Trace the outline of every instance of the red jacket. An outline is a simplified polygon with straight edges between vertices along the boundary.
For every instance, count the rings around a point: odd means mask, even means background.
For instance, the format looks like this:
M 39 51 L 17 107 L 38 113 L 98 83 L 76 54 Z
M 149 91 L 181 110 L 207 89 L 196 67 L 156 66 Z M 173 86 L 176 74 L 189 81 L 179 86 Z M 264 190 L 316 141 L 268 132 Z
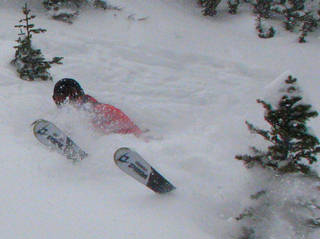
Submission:
M 86 111 L 92 113 L 92 122 L 94 127 L 102 131 L 107 134 L 113 133 L 126 134 L 133 134 L 139 137 L 142 133 L 141 129 L 136 125 L 131 120 L 128 116 L 119 109 L 111 105 L 99 103 L 96 99 L 89 95 L 84 95 L 78 102 L 80 107 Z

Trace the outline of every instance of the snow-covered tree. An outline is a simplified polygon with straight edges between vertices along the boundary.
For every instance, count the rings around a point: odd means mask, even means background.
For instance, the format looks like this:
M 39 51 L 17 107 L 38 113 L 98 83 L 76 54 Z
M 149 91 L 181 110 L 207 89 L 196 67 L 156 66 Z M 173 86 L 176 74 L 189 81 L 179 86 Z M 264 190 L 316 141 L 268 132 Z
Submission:
M 34 49 L 32 45 L 32 34 L 36 34 L 45 32 L 47 30 L 40 28 L 34 28 L 34 24 L 31 23 L 31 20 L 35 18 L 35 16 L 30 14 L 31 11 L 28 7 L 26 3 L 22 10 L 25 17 L 18 22 L 21 24 L 14 26 L 20 29 L 19 38 L 17 39 L 18 45 L 14 47 L 16 49 L 15 58 L 10 62 L 17 68 L 17 72 L 18 72 L 21 79 L 26 80 L 32 81 L 37 79 L 46 80 L 53 80 L 48 70 L 51 66 L 52 63 L 61 64 L 62 57 L 55 57 L 50 61 L 46 61 L 40 49 Z
M 198 0 L 198 4 L 202 7 L 203 7 L 203 9 L 202 11 L 204 16 L 211 16 L 216 15 L 216 9 L 219 4 L 220 4 L 221 0 Z
M 50 9 L 55 8 L 57 9 L 66 7 L 67 8 L 79 8 L 85 5 L 92 5 L 92 6 L 101 8 L 105 9 L 107 8 L 107 4 L 106 1 L 102 0 L 43 0 L 43 4 L 46 9 Z
M 282 1 L 274 1 L 272 8 L 272 11 L 279 14 L 284 17 L 284 25 L 287 30 L 292 31 L 299 30 L 301 33 L 299 39 L 299 43 L 305 42 L 305 38 L 308 33 L 312 32 L 320 26 L 320 0 L 284 0 Z
M 275 107 L 263 100 L 257 100 L 265 109 L 265 120 L 270 126 L 269 130 L 260 129 L 248 122 L 246 123 L 250 131 L 255 134 L 261 135 L 270 145 L 267 150 L 260 150 L 252 146 L 252 155 L 237 155 L 236 158 L 243 161 L 249 167 L 256 165 L 273 169 L 279 172 L 293 172 L 310 173 L 310 167 L 306 164 L 311 164 L 317 162 L 317 154 L 320 152 L 319 139 L 310 132 L 306 124 L 309 119 L 318 116 L 317 112 L 313 110 L 311 105 L 302 103 L 302 97 L 297 83 L 297 79 L 290 76 L 285 81 L 285 87 L 282 95 L 276 107 Z
M 269 18 L 271 15 L 271 8 L 273 1 L 274 0 L 252 0 L 250 2 L 253 7 L 253 9 L 254 13 L 261 17 L 265 18 Z
M 275 35 L 275 31 L 273 27 L 268 24 L 259 14 L 256 19 L 256 28 L 258 32 L 258 36 L 261 38 L 271 38 Z
M 310 105 L 303 102 L 302 93 L 297 83 L 297 79 L 286 75 L 273 83 L 272 90 L 275 86 L 279 87 L 277 94 L 269 95 L 269 103 L 265 100 L 257 100 L 265 109 L 264 118 L 271 128 L 267 130 L 261 129 L 246 121 L 246 123 L 250 131 L 261 136 L 269 145 L 266 150 L 261 150 L 256 147 L 251 148 L 251 154 L 237 155 L 236 159 L 243 161 L 247 167 L 251 168 L 255 183 L 262 189 L 251 195 L 251 205 L 245 207 L 236 219 L 242 226 L 242 231 L 238 239 L 257 239 L 282 238 L 283 231 L 298 239 L 312 239 L 317 238 L 316 229 L 320 229 L 320 193 L 319 186 L 320 178 L 309 166 L 317 161 L 317 155 L 320 151 L 319 141 L 317 137 L 312 134 L 306 125 L 308 120 L 319 115 Z
M 302 43 L 306 42 L 305 37 L 311 32 L 315 31 L 320 25 L 320 8 L 319 6 L 318 15 L 319 16 L 317 16 L 310 11 L 306 12 L 302 18 L 302 23 L 300 27 L 300 31 L 299 42 Z M 320 7 L 320 2 L 319 5 Z
M 258 19 L 266 19 L 270 18 L 274 20 L 278 20 L 282 21 L 285 29 L 294 32 L 300 32 L 299 39 L 300 43 L 306 42 L 306 36 L 320 27 L 320 0 L 240 0 L 227 0 L 229 8 L 229 13 L 236 14 L 237 11 L 240 4 L 250 5 L 259 22 L 260 20 Z M 221 0 L 197 0 L 199 5 L 204 9 L 202 11 L 205 16 L 212 16 L 216 15 L 218 5 L 221 3 Z M 269 27 L 270 32 L 266 30 L 267 34 L 260 32 L 264 30 L 258 22 L 258 27 L 257 27 L 259 36 L 263 38 L 268 38 L 273 36 L 275 32 L 273 28 Z
M 240 0 L 228 0 L 229 13 L 232 14 L 236 14 L 240 3 Z
M 42 0 L 42 3 L 45 8 L 49 11 L 52 16 L 53 19 L 58 20 L 69 23 L 72 23 L 75 17 L 79 15 L 79 11 L 81 7 L 88 6 L 92 6 L 96 8 L 100 8 L 105 10 L 108 9 L 121 10 L 118 8 L 110 5 L 104 0 Z
M 212 16 L 216 15 L 217 11 L 218 10 L 216 10 L 218 6 L 222 1 L 223 0 L 197 0 L 199 5 L 203 8 L 202 12 L 204 16 Z M 240 0 L 228 0 L 227 3 L 229 7 L 229 13 L 231 14 L 235 14 L 237 11 L 238 7 L 240 3 Z

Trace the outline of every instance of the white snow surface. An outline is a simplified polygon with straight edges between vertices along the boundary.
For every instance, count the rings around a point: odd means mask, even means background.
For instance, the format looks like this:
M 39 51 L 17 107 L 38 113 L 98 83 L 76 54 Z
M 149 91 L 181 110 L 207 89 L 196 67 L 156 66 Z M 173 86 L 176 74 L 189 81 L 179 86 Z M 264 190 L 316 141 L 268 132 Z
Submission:
M 268 40 L 259 39 L 254 28 L 254 16 L 243 7 L 236 16 L 226 14 L 226 9 L 221 7 L 216 18 L 203 17 L 195 0 L 109 0 L 110 4 L 121 7 L 122 11 L 83 10 L 72 25 L 52 20 L 37 1 L 30 1 L 33 13 L 37 16 L 34 20 L 35 26 L 47 29 L 47 33 L 34 35 L 33 42 L 47 58 L 63 56 L 63 65 L 55 65 L 50 69 L 54 82 L 29 82 L 20 80 L 9 62 L 13 59 L 18 31 L 14 26 L 22 16 L 21 9 L 24 1 L 14 0 L 10 1 L 0 0 L 0 145 L 0 238 L 11 239 L 25 238 L 40 239 L 62 238 L 69 239 L 176 239 L 180 238 L 215 239 L 235 238 L 239 229 L 238 223 L 234 218 L 250 203 L 249 195 L 262 188 L 255 176 L 233 157 L 237 154 L 246 153 L 250 145 L 264 146 L 263 140 L 249 133 L 244 122 L 248 120 L 259 126 L 265 126 L 262 107 L 255 101 L 263 96 L 269 84 L 285 72 L 289 72 L 296 78 L 316 110 L 319 110 L 319 71 L 320 53 L 319 31 L 309 35 L 307 44 L 297 44 L 297 35 L 284 31 L 279 27 L 275 37 Z M 104 135 L 92 129 L 85 115 L 69 107 L 58 111 L 52 100 L 53 83 L 65 77 L 74 78 L 81 84 L 86 92 L 101 101 L 118 107 L 131 117 L 141 128 L 150 129 L 150 134 L 156 138 L 147 143 L 131 135 Z M 124 146 L 133 148 L 178 188 L 168 195 L 157 195 L 119 170 L 113 162 L 113 154 L 116 149 Z M 31 122 L 41 118 L 50 120 L 63 130 L 90 155 L 84 160 L 75 164 L 41 145 L 33 136 Z M 295 238 L 289 225 L 284 221 L 274 238 Z M 316 135 L 320 135 L 319 118 L 309 123 Z M 314 165 L 315 169 L 319 171 L 319 165 Z

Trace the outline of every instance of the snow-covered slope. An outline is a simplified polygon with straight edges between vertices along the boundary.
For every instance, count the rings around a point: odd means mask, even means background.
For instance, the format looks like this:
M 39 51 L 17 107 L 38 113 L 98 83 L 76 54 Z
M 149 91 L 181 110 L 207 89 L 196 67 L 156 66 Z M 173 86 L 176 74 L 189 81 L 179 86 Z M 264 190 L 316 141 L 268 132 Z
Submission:
M 9 62 L 13 58 L 15 41 L 18 33 L 14 27 L 21 17 L 21 7 L 24 1 L 8 1 L 0 0 L 0 23 L 0 145 L 0 238 L 14 239 L 21 238 L 66 238 L 89 239 L 112 238 L 121 239 L 233 238 L 238 228 L 235 218 L 248 202 L 248 195 L 259 187 L 243 165 L 234 159 L 234 154 L 246 152 L 249 145 L 260 142 L 249 134 L 244 123 L 247 119 L 254 123 L 263 125 L 263 111 L 255 101 L 259 97 L 263 96 L 265 87 L 282 73 L 288 70 L 298 78 L 315 108 L 319 110 L 319 39 L 316 34 L 308 38 L 309 44 L 298 44 L 294 35 L 280 30 L 275 38 L 268 40 L 259 40 L 253 28 L 254 20 L 244 8 L 237 16 L 224 15 L 223 8 L 216 18 L 204 18 L 193 0 L 113 0 L 108 3 L 121 7 L 122 11 L 83 10 L 77 20 L 71 25 L 51 20 L 36 1 L 31 1 L 36 25 L 47 29 L 47 33 L 33 36 L 34 44 L 42 50 L 46 57 L 64 56 L 63 65 L 50 69 L 55 82 L 26 82 L 19 79 Z M 65 76 L 78 80 L 85 90 L 102 102 L 115 105 L 128 114 L 140 127 L 151 129 L 150 134 L 159 139 L 146 143 L 130 135 L 102 135 L 91 129 L 85 116 L 71 108 L 57 110 L 51 98 L 54 83 Z M 132 147 L 177 186 L 177 190 L 169 195 L 156 195 L 121 172 L 113 163 L 113 151 L 122 146 Z M 91 155 L 85 161 L 74 164 L 56 153 L 49 151 L 37 142 L 32 133 L 30 123 L 39 118 L 50 120 L 63 129 Z M 320 136 L 320 124 L 313 120 L 312 125 L 316 134 Z

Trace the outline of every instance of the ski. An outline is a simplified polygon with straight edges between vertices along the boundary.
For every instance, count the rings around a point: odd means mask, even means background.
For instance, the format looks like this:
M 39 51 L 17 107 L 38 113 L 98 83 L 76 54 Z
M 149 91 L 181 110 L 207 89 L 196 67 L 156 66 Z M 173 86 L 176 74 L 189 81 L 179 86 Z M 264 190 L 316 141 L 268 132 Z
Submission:
M 143 184 L 155 192 L 160 194 L 167 193 L 175 189 L 175 186 L 173 185 L 165 178 L 158 172 L 146 161 L 136 152 L 129 148 L 123 147 L 117 150 L 114 154 L 114 160 L 117 166 L 124 172 L 132 177 L 137 181 Z
M 52 123 L 48 121 L 43 119 L 39 119 L 32 123 L 34 136 L 38 139 L 39 142 L 65 156 L 69 159 L 77 160 L 81 160 L 89 155 L 84 151 L 69 137 L 65 133 Z

